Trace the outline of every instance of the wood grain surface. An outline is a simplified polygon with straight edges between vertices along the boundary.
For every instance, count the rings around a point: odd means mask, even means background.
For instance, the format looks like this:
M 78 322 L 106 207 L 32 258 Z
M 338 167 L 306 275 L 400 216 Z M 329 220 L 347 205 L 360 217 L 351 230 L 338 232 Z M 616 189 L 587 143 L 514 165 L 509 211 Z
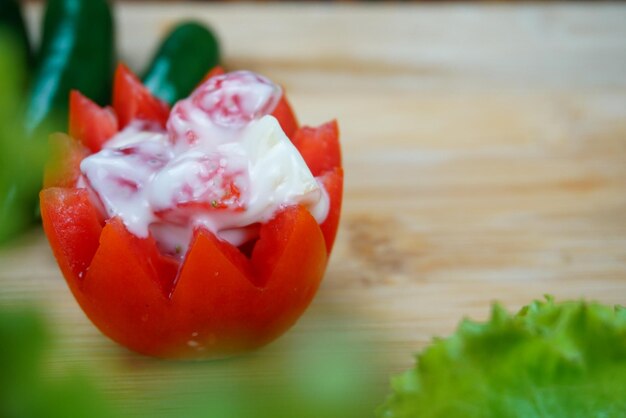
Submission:
M 303 124 L 317 124 L 336 117 L 341 126 L 346 178 L 343 217 L 336 246 L 325 281 L 311 309 L 290 334 L 258 355 L 280 355 L 290 340 L 328 326 L 328 312 L 340 312 L 358 320 L 349 327 L 373 338 L 367 350 L 382 361 L 387 375 L 412 365 L 412 355 L 434 337 L 448 335 L 463 316 L 485 319 L 493 301 L 500 301 L 512 310 L 548 293 L 562 299 L 589 298 L 612 304 L 626 304 L 626 14 L 624 5 L 537 5 L 515 6 L 479 5 L 182 5 L 170 5 L 120 4 L 118 45 L 123 59 L 137 70 L 147 61 L 158 39 L 172 23 L 188 16 L 211 23 L 221 36 L 226 67 L 256 70 L 284 84 Z M 41 304 L 60 338 L 48 362 L 52 374 L 68 368 L 90 368 L 97 363 L 107 370 L 102 387 L 112 395 L 138 394 L 130 403 L 140 409 L 151 383 L 169 378 L 184 383 L 202 374 L 131 354 L 103 337 L 85 318 L 68 291 L 41 232 L 34 231 L 0 253 L 0 305 L 13 305 L 33 301 Z M 33 25 L 40 11 L 33 8 L 28 13 Z M 224 379 L 234 373 L 222 369 Z

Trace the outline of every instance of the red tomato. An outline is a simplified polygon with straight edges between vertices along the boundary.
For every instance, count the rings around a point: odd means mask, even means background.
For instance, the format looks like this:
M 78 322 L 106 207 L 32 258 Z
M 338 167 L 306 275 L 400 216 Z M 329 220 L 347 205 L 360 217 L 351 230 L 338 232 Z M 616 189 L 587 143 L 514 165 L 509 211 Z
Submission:
M 340 150 L 338 126 L 336 121 L 331 121 L 316 128 L 310 127 L 304 127 L 295 132 L 293 139 L 293 143 L 300 152 L 314 176 L 318 176 L 328 171 L 341 166 L 341 154 Z
M 288 101 L 284 92 L 279 102 L 274 110 L 272 114 L 278 121 L 286 135 L 291 139 L 293 139 L 294 134 L 298 128 L 298 123 L 295 115 Z
M 78 91 L 72 90 L 70 94 L 69 131 L 70 136 L 80 141 L 93 152 L 98 152 L 102 147 L 103 143 L 115 134 L 118 130 L 118 123 L 117 118 L 110 107 L 102 108 L 84 96 Z
M 322 177 L 322 182 L 329 197 L 331 203 L 327 217 L 323 223 L 320 226 L 326 242 L 327 252 L 330 256 L 335 239 L 338 227 L 340 216 L 342 197 L 343 199 L 343 169 L 340 167 L 336 167 L 331 171 L 327 171 Z
M 259 226 L 259 238 L 245 249 L 235 247 L 203 229 L 197 229 L 187 254 L 181 262 L 162 254 L 153 238 L 139 238 L 130 233 L 119 218 L 104 219 L 92 202 L 87 189 L 76 188 L 80 160 L 88 154 L 87 149 L 68 136 L 60 136 L 62 158 L 47 168 L 46 187 L 40 194 L 42 218 L 45 231 L 61 270 L 73 294 L 88 317 L 104 334 L 128 348 L 147 355 L 170 358 L 213 357 L 225 356 L 264 345 L 281 335 L 297 321 L 312 300 L 322 279 L 337 230 L 342 197 L 343 178 L 335 123 L 317 128 L 304 128 L 296 134 L 298 148 L 320 176 L 330 199 L 330 209 L 326 220 L 320 226 L 303 206 L 291 206 L 282 210 L 270 221 Z M 119 115 L 122 126 L 138 116 L 149 122 L 161 123 L 164 119 L 160 112 L 148 112 L 142 105 L 156 102 L 141 85 L 130 88 L 139 92 L 134 107 L 115 106 L 115 111 L 133 109 L 123 118 Z M 86 107 L 74 105 L 73 110 L 82 118 Z M 107 124 L 110 118 L 92 118 L 94 124 Z M 90 132 L 102 132 L 101 126 L 92 126 Z M 128 77 L 122 66 L 117 77 Z M 60 171 L 52 168 L 64 164 L 68 167 Z M 322 156 L 324 152 L 336 153 L 330 156 Z M 116 88 L 123 83 L 116 79 Z
M 155 122 L 164 128 L 169 114 L 169 108 L 167 104 L 153 96 L 145 86 L 141 82 L 138 77 L 134 74 L 123 64 L 119 64 L 116 70 L 114 81 L 114 87 L 112 100 L 114 109 L 118 117 L 120 128 L 124 127 L 130 122 L 136 119 L 146 121 Z
M 78 281 L 83 278 L 89 268 L 94 255 L 99 245 L 99 237 L 102 230 L 99 213 L 91 203 L 86 189 L 64 188 L 47 188 L 42 191 L 40 195 L 42 218 L 44 229 L 60 267 L 73 292 L 76 293 Z

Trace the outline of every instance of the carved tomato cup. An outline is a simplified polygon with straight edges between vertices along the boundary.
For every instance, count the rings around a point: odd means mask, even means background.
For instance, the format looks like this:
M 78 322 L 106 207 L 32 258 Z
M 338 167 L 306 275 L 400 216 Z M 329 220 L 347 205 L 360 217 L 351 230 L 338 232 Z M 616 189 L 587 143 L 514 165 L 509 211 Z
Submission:
M 336 234 L 342 198 L 343 180 L 337 123 L 331 122 L 316 128 L 299 126 L 284 94 L 272 113 L 303 158 L 312 174 L 323 184 L 329 200 L 329 210 L 325 219 L 320 225 L 304 206 L 296 205 L 285 206 L 268 221 L 260 225 L 257 239 L 238 248 L 203 227 L 196 228 L 186 253 L 179 259 L 161 251 L 152 235 L 142 239 L 130 232 L 119 216 L 106 216 L 85 187 L 79 187 L 81 160 L 101 149 L 104 143 L 132 121 L 139 119 L 164 126 L 169 113 L 168 107 L 153 96 L 127 68 L 120 65 L 116 73 L 112 108 L 102 108 L 76 92 L 71 94 L 69 135 L 55 134 L 52 139 L 56 146 L 56 153 L 47 168 L 40 198 L 43 226 L 61 270 L 74 296 L 87 316 L 106 335 L 122 345 L 142 354 L 165 358 L 222 357 L 257 348 L 277 338 L 295 323 L 311 302 L 323 277 Z M 214 69 L 210 75 L 221 75 L 220 69 Z

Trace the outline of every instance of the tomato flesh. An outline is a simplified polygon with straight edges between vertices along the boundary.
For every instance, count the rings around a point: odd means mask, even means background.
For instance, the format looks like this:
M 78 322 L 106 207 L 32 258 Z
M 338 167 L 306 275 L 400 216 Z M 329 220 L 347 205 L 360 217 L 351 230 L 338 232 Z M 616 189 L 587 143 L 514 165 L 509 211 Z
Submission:
M 104 143 L 118 132 L 118 123 L 116 115 L 110 107 L 102 108 L 95 103 L 84 96 L 78 91 L 72 90 L 70 94 L 69 117 L 69 135 L 74 138 L 80 141 L 92 152 L 96 152 L 100 151 Z
M 294 135 L 293 142 L 296 147 L 303 157 L 309 168 L 314 176 L 319 176 L 330 170 L 341 166 L 341 157 L 338 126 L 336 121 L 332 121 L 317 127 L 301 127 Z
M 163 128 L 165 127 L 169 113 L 169 108 L 166 103 L 153 96 L 150 92 L 141 82 L 138 77 L 134 74 L 123 64 L 119 64 L 116 70 L 114 78 L 114 87 L 112 100 L 114 109 L 118 117 L 120 129 L 128 125 L 131 121 L 138 120 L 150 123 L 154 123 Z

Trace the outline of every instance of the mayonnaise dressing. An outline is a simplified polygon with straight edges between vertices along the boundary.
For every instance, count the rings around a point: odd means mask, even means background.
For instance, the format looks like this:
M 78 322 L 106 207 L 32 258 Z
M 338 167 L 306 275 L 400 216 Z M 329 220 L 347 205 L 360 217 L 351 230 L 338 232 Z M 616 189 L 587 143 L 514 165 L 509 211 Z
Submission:
M 119 216 L 129 231 L 139 237 L 153 236 L 163 252 L 183 257 L 196 227 L 204 227 L 222 239 L 238 246 L 258 236 L 259 224 L 269 221 L 281 208 L 296 204 L 306 206 L 319 224 L 325 221 L 329 208 L 329 199 L 320 181 L 314 178 L 303 159 L 271 113 L 280 99 L 281 89 L 265 78 L 251 72 L 235 72 L 212 78 L 202 85 L 188 98 L 177 103 L 172 110 L 165 130 L 157 130 L 141 121 L 135 121 L 105 143 L 101 151 L 82 160 L 80 185 L 89 188 L 109 217 Z

